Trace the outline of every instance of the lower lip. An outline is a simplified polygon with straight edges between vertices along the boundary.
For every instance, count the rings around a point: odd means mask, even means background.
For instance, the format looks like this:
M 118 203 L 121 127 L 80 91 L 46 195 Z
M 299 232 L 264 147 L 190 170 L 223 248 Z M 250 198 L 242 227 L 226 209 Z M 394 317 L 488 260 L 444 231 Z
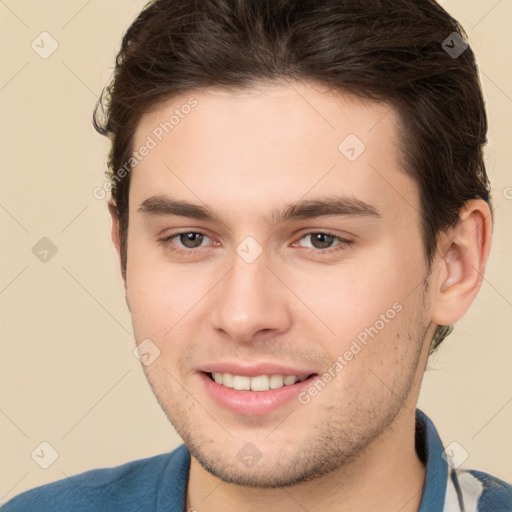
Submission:
M 312 381 L 318 376 L 314 375 L 300 382 L 290 385 L 286 385 L 280 388 L 261 391 L 237 390 L 220 385 L 214 381 L 205 373 L 201 372 L 199 375 L 208 393 L 217 404 L 230 411 L 238 414 L 249 415 L 263 415 L 274 411 L 288 402 L 297 398 L 298 394 L 306 388 L 310 386 Z

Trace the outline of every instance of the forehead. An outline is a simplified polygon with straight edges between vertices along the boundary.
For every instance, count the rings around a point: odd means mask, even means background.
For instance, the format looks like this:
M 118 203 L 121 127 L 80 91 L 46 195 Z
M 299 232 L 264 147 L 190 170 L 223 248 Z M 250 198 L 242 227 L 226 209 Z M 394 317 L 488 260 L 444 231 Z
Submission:
M 300 197 L 338 192 L 372 202 L 381 211 L 402 201 L 417 204 L 416 186 L 403 171 L 398 145 L 398 117 L 390 106 L 302 82 L 288 82 L 275 85 L 259 85 L 243 91 L 212 89 L 195 91 L 172 98 L 141 118 L 134 137 L 134 147 L 136 151 L 145 146 L 151 147 L 132 170 L 131 197 L 142 200 L 152 194 L 168 192 L 189 199 L 213 202 L 225 208 L 252 205 L 260 209 L 264 201 L 272 207 L 279 203 L 296 201 Z

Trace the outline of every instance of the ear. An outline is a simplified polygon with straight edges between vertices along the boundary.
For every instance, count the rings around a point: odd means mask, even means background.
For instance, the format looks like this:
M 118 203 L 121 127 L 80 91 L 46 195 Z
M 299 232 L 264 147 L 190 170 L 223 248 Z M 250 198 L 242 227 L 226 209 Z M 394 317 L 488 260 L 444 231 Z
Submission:
M 439 325 L 450 325 L 462 318 L 468 310 L 479 292 L 482 282 L 491 244 L 492 224 L 491 212 L 488 203 L 481 199 L 475 199 L 467 202 L 462 209 L 457 225 L 445 233 L 440 240 L 438 261 L 439 269 L 435 284 L 432 321 Z

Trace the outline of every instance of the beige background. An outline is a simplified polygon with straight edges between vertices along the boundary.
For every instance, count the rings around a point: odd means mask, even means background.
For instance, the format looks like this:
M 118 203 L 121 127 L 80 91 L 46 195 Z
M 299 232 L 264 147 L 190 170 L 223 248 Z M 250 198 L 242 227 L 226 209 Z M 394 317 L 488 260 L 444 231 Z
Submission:
M 0 289 L 2 337 L 0 371 L 0 503 L 28 488 L 92 468 L 114 465 L 170 450 L 181 442 L 159 407 L 132 352 L 134 343 L 116 255 L 109 239 L 110 225 L 105 200 L 94 199 L 92 189 L 103 184 L 108 141 L 94 132 L 90 119 L 97 96 L 109 77 L 122 34 L 145 2 L 132 0 L 28 1 L 0 0 L 1 65 L 0 69 L 1 161 L 0 221 L 2 238 Z M 488 107 L 490 126 L 487 162 L 494 189 L 496 213 L 493 249 L 481 294 L 467 316 L 429 364 L 419 405 L 433 419 L 446 445 L 455 440 L 469 453 L 463 466 L 483 470 L 512 482 L 512 387 L 511 356 L 512 280 L 510 272 L 512 204 L 512 73 L 510 67 L 512 4 L 511 0 L 446 0 L 442 5 L 464 24 L 478 59 Z M 30 456 L 43 440 L 53 445 L 59 458 L 45 471 Z M 51 56 L 44 60 L 30 46 L 42 31 L 48 31 L 60 46 Z M 40 262 L 31 249 L 42 237 L 48 237 L 59 250 L 47 263 Z

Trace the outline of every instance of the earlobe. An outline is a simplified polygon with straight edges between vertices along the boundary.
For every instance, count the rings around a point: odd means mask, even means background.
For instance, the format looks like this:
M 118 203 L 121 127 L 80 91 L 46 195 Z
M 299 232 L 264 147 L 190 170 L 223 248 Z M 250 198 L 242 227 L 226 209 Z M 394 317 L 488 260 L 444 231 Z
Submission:
M 437 276 L 436 282 L 437 292 L 433 298 L 433 314 L 432 321 L 439 325 L 449 325 L 454 323 L 464 316 L 476 297 L 480 289 L 490 249 L 492 225 L 491 213 L 488 204 L 480 199 L 468 201 L 462 211 L 457 225 L 445 233 L 440 241 L 438 261 L 441 269 Z

